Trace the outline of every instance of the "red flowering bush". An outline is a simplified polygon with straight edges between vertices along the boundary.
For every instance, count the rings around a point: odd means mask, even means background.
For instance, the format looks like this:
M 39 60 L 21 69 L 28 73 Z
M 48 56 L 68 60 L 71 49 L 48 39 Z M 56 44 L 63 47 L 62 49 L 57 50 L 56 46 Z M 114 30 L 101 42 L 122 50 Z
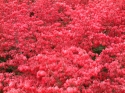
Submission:
M 0 0 L 0 93 L 104 93 L 125 93 L 125 0 L 61 0 Z

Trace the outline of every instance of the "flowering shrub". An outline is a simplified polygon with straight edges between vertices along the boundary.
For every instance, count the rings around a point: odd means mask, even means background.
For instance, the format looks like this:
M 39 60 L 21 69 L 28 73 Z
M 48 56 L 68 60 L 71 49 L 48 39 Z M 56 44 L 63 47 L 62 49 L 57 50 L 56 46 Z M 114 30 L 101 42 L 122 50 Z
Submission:
M 0 93 L 104 93 L 125 93 L 125 0 L 0 0 Z

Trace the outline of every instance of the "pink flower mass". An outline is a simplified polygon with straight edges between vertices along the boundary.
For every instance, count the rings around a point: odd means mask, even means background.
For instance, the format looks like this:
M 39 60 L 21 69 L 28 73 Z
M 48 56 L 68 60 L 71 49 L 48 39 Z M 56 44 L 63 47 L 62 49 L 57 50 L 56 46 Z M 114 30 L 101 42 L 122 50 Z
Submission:
M 0 93 L 125 93 L 125 0 L 0 0 Z

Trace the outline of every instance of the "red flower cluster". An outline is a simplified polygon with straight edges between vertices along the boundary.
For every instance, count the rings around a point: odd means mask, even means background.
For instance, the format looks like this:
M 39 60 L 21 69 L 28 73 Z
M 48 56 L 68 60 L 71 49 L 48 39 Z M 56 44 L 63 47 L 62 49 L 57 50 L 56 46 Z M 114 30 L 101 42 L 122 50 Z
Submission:
M 104 93 L 125 93 L 125 0 L 0 0 L 0 93 Z

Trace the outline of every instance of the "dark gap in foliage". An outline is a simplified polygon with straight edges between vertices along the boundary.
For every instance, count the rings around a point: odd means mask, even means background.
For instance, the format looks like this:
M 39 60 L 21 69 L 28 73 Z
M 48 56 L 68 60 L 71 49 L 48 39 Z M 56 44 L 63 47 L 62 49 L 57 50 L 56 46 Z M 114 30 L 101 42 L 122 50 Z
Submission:
M 110 34 L 109 33 L 109 30 L 105 30 L 102 32 L 106 35 Z
M 95 76 L 91 76 L 91 80 L 93 80 L 97 78 Z
M 6 62 L 6 58 L 2 57 L 0 57 L 0 63 L 5 62 Z
M 108 74 L 108 70 L 109 72 L 108 68 L 104 67 L 103 67 L 98 74 L 98 76 L 99 80 L 103 81 L 110 78 Z
M 4 71 L 4 67 L 0 67 L 0 73 L 3 73 Z
M 30 52 L 33 52 L 33 50 L 30 50 Z
M 96 59 L 96 56 L 94 56 L 90 58 L 92 58 L 92 60 L 94 60 Z
M 101 70 L 101 72 L 103 72 L 108 73 L 108 69 L 105 67 L 104 66 Z
M 116 55 L 111 55 L 110 57 L 115 59 L 116 57 Z
M 99 54 L 103 51 L 102 50 L 106 49 L 104 48 L 106 47 L 101 45 L 95 48 L 92 48 L 92 51 L 95 53 Z
M 17 69 L 19 67 L 13 66 L 8 66 L 7 68 L 6 66 L 6 70 L 4 67 L 3 70 L 8 73 L 14 73 L 16 75 L 21 75 L 23 73 L 21 72 Z
M 7 51 L 15 50 L 17 50 L 20 49 L 14 46 L 11 46 L 9 50 Z
M 20 49 L 14 46 L 10 46 L 10 48 L 8 49 L 4 49 L 4 52 L 8 52 L 14 50 L 18 50 Z
M 4 93 L 4 92 L 1 88 L 0 93 Z
M 11 73 L 15 73 L 15 75 L 20 75 L 21 73 L 17 68 L 19 67 L 10 65 L 8 66 L 0 67 L 0 73 L 5 73 L 3 72 Z
M 79 41 L 78 43 L 79 45 L 82 44 L 82 41 Z
M 57 46 L 53 45 L 52 44 L 51 49 L 55 49 L 55 47 Z
M 77 67 L 80 69 L 84 67 L 78 64 Z
M 64 19 L 60 18 L 59 17 L 58 22 L 63 22 L 63 20 Z
M 32 3 L 36 1 L 35 0 L 31 0 Z
M 121 64 L 120 69 L 124 69 L 125 67 L 125 65 Z
M 116 93 L 116 90 L 114 89 L 112 89 L 112 93 Z
M 15 75 L 21 75 L 23 73 L 18 70 L 16 70 L 15 73 Z
M 84 87 L 80 86 L 78 88 L 80 92 L 81 93 L 82 93 L 82 88 Z
M 0 63 L 5 62 L 10 59 L 11 59 L 13 58 L 9 55 L 6 55 L 6 57 L 0 57 Z
M 61 18 L 58 19 L 57 22 L 61 23 L 62 28 L 63 27 L 66 27 L 72 20 L 70 17 L 70 16 L 65 17 L 67 18 L 67 21 Z
M 87 89 L 89 88 L 90 84 L 83 84 L 84 88 Z
M 30 12 L 30 17 L 34 16 L 34 12 Z
M 27 54 L 26 57 L 28 59 L 31 57 Z
M 58 13 L 62 13 L 64 10 L 63 6 L 62 8 L 61 6 L 58 10 Z
M 60 79 L 55 80 L 57 81 L 57 85 L 60 89 L 62 87 L 63 83 Z
M 14 66 L 9 66 L 6 68 L 6 72 L 11 73 L 13 72 L 18 68 Z

